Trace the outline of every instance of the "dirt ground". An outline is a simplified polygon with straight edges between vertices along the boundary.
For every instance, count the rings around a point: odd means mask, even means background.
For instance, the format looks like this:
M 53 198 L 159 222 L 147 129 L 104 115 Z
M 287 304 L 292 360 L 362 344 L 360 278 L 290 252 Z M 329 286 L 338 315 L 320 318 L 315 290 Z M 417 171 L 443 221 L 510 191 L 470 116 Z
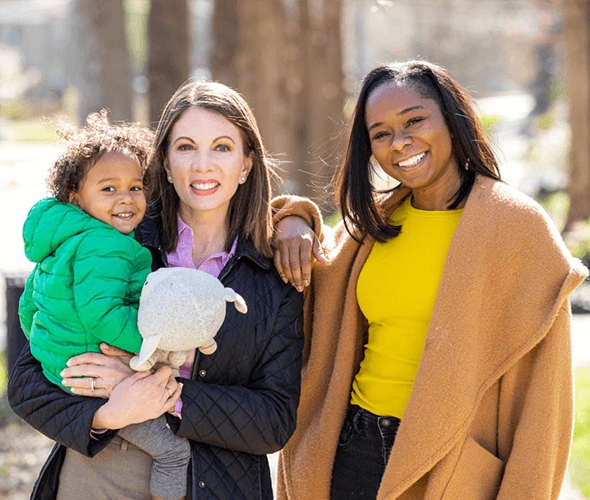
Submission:
M 24 500 L 29 499 L 33 486 L 42 466 L 50 452 L 53 442 L 19 419 L 7 406 L 6 401 L 2 400 L 0 404 L 0 498 L 6 500 Z

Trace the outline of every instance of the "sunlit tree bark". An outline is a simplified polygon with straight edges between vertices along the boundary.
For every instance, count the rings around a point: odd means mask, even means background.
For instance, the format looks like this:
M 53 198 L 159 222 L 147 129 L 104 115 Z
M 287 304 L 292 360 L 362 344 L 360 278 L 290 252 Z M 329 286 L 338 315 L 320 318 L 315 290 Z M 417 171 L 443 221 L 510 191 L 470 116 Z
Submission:
M 151 0 L 148 22 L 148 41 L 147 74 L 149 85 L 149 121 L 152 126 L 156 125 L 165 104 L 180 85 L 190 77 L 190 53 L 189 10 L 187 0 Z
M 285 12 L 283 2 L 274 0 L 216 0 L 213 25 L 215 31 L 211 53 L 211 64 L 212 78 L 234 88 L 244 95 L 254 112 L 267 149 L 279 160 L 291 159 L 293 150 L 293 136 L 291 129 L 285 53 L 286 49 Z M 274 192 L 280 190 L 280 183 L 275 183 Z
M 245 0 L 233 1 L 217 0 L 214 21 L 215 30 L 224 30 L 214 36 L 214 46 L 212 50 L 212 75 L 215 80 L 234 85 L 247 98 L 253 109 L 268 149 L 283 162 L 279 172 L 284 181 L 282 190 L 320 200 L 331 173 L 324 162 L 333 162 L 336 143 L 333 139 L 341 129 L 341 115 L 345 97 L 343 83 L 341 28 L 342 0 L 297 0 L 294 10 L 287 12 L 284 2 L 273 0 Z
M 569 155 L 569 183 L 567 189 L 570 200 L 570 207 L 567 219 L 566 228 L 576 221 L 590 218 L 590 3 L 586 0 L 565 0 L 562 5 L 563 12 L 566 78 L 566 90 L 569 103 L 571 131 L 571 143 Z
M 214 10 L 212 26 L 212 47 L 210 55 L 210 67 L 212 75 L 214 79 L 233 88 L 239 87 L 239 77 L 238 73 L 237 60 L 240 44 L 240 40 L 238 16 L 238 0 L 217 0 L 214 4 Z
M 125 16 L 122 0 L 79 0 L 77 13 L 78 23 L 77 45 L 76 49 L 80 55 L 77 68 L 78 78 L 77 86 L 79 91 L 79 116 L 82 123 L 89 113 L 105 108 L 109 109 L 109 115 L 112 120 L 132 120 L 132 74 L 125 32 Z

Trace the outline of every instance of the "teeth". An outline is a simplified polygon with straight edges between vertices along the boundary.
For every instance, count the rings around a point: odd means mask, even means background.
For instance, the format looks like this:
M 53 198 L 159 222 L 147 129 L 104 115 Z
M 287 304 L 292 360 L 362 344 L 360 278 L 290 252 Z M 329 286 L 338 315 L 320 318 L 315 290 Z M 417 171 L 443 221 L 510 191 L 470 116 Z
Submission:
M 115 216 L 120 217 L 132 217 L 133 215 L 133 213 L 118 213 L 120 214 L 115 214 Z
M 218 184 L 216 183 L 208 183 L 204 184 L 192 184 L 192 187 L 197 190 L 207 190 L 215 188 Z
M 421 161 L 425 155 L 425 152 L 410 158 L 409 159 L 398 163 L 399 167 L 410 167 L 415 165 Z

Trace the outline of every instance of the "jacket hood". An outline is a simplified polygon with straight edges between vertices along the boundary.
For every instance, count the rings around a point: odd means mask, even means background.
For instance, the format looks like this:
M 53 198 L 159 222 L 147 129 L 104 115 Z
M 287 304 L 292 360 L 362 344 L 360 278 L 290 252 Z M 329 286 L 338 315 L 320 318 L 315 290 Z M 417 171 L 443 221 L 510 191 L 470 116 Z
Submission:
M 31 208 L 23 227 L 23 237 L 26 257 L 33 262 L 39 262 L 52 253 L 65 241 L 73 236 L 98 227 L 111 227 L 106 224 L 90 216 L 72 204 L 61 202 L 55 198 L 47 198 L 40 201 Z

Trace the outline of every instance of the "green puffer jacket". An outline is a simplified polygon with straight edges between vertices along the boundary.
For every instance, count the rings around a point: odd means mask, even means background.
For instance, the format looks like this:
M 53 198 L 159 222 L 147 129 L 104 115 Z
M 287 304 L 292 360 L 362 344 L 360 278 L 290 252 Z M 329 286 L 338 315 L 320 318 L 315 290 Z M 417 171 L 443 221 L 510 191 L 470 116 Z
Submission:
M 61 386 L 61 373 L 70 357 L 87 352 L 100 352 L 99 343 L 104 342 L 132 352 L 139 352 L 142 340 L 137 327 L 137 314 L 140 294 L 144 282 L 151 269 L 151 253 L 133 239 L 133 233 L 126 235 L 90 216 L 71 204 L 59 202 L 55 197 L 40 200 L 30 211 L 23 229 L 26 257 L 37 264 L 29 277 L 20 300 L 19 313 L 22 329 L 30 341 L 32 354 L 41 362 L 46 378 Z

